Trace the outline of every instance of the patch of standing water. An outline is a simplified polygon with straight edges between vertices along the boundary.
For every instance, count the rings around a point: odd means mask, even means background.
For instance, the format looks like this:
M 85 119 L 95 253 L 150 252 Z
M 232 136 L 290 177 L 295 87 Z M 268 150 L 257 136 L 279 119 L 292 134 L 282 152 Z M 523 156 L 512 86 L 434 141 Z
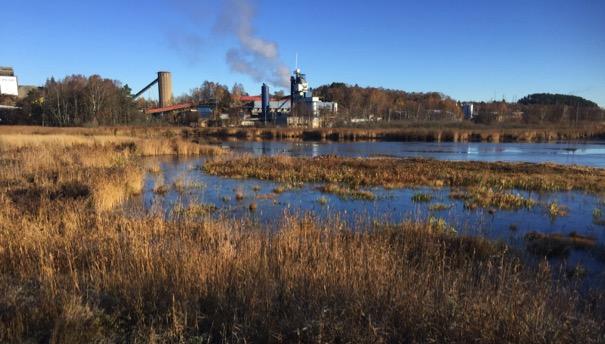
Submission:
M 488 143 L 478 142 L 462 143 L 444 142 L 440 143 L 434 142 L 331 142 L 327 143 L 313 142 L 277 141 L 223 141 L 222 146 L 238 152 L 244 152 L 261 155 L 319 156 L 328 154 L 351 157 L 386 156 L 401 157 L 417 157 L 432 158 L 442 160 L 462 160 L 494 162 L 495 161 L 544 163 L 549 162 L 561 164 L 573 164 L 596 167 L 605 167 L 605 142 L 573 143 L 566 142 L 560 143 Z
M 279 183 L 252 179 L 234 179 L 208 175 L 202 169 L 203 159 L 156 158 L 160 163 L 161 168 L 159 174 L 148 174 L 145 181 L 144 192 L 137 198 L 131 200 L 129 206 L 141 206 L 145 209 L 159 208 L 169 215 L 176 205 L 205 204 L 210 209 L 217 209 L 216 214 L 235 218 L 250 217 L 261 223 L 270 223 L 281 217 L 284 213 L 297 214 L 311 213 L 326 219 L 336 216 L 347 222 L 354 228 L 358 225 L 375 221 L 395 223 L 407 220 L 441 220 L 464 234 L 477 235 L 506 242 L 516 247 L 523 247 L 525 234 L 533 231 L 568 235 L 573 232 L 595 238 L 600 246 L 605 244 L 605 226 L 594 222 L 595 209 L 601 209 L 605 215 L 605 206 L 599 196 L 577 192 L 542 193 L 513 191 L 524 197 L 534 199 L 538 203 L 530 209 L 509 210 L 467 209 L 463 201 L 449 198 L 449 189 L 416 188 L 398 189 L 368 188 L 377 198 L 373 200 L 345 199 L 333 194 L 322 193 L 319 189 L 320 184 L 306 184 L 302 187 L 288 188 Z M 588 251 L 572 250 L 569 255 L 555 260 L 566 259 L 569 266 L 581 265 L 592 275 L 605 282 L 605 265 L 602 259 Z M 568 211 L 566 216 L 552 217 L 546 208 L 553 202 L 565 206 Z M 429 202 L 413 201 L 414 196 L 420 193 L 431 195 Z M 164 186 L 162 192 L 158 192 L 160 184 Z

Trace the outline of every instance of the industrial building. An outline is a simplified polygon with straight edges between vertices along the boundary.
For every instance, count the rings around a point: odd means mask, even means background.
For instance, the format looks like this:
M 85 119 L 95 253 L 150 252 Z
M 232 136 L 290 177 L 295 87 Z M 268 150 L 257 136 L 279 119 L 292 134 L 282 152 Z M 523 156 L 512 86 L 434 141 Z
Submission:
M 8 67 L 0 67 L 0 95 L 15 96 L 19 96 L 19 89 L 17 79 L 12 68 Z
M 0 95 L 14 97 L 18 99 L 22 99 L 26 97 L 33 90 L 42 88 L 38 86 L 24 85 L 19 85 L 17 76 L 16 76 L 12 67 L 0 67 Z
M 296 69 L 290 79 L 290 96 L 271 97 L 269 86 L 263 83 L 260 96 L 243 96 L 238 99 L 242 104 L 240 110 L 241 121 L 237 125 L 250 126 L 271 124 L 278 126 L 302 126 L 317 127 L 321 126 L 321 119 L 323 114 L 334 114 L 338 112 L 338 104 L 334 102 L 325 102 L 314 96 L 306 81 L 306 77 L 300 69 Z M 157 77 L 132 97 L 136 99 L 156 84 L 158 85 L 159 107 L 145 110 L 146 115 L 165 114 L 177 114 L 188 118 L 192 111 L 197 112 L 198 120 L 190 122 L 199 125 L 226 125 L 230 120 L 229 115 L 216 112 L 216 103 L 204 104 L 194 104 L 188 103 L 174 104 L 172 93 L 172 83 L 171 72 L 158 72 Z
M 305 76 L 300 69 L 296 69 L 290 79 L 290 96 L 275 98 L 271 98 L 269 87 L 265 84 L 261 87 L 261 96 L 243 97 L 239 99 L 245 103 L 243 107 L 247 112 L 248 118 L 244 119 L 249 123 L 259 122 L 266 124 L 270 123 L 281 126 L 302 126 L 317 127 L 321 126 L 321 114 L 333 114 L 338 112 L 338 104 L 334 102 L 327 102 L 323 101 L 318 97 L 314 97 L 312 91 L 309 87 Z
M 462 109 L 464 116 L 464 118 L 467 120 L 472 120 L 475 116 L 476 114 L 474 110 L 474 104 L 470 103 L 465 103 L 462 105 Z

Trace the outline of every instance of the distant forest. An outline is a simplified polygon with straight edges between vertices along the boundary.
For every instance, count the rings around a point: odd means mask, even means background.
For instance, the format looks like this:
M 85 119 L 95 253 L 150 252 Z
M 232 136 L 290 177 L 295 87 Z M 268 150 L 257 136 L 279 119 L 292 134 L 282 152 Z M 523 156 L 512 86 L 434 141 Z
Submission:
M 143 99 L 133 100 L 130 87 L 115 80 L 107 79 L 97 75 L 90 76 L 72 75 L 59 80 L 51 78 L 40 88 L 32 90 L 26 98 L 18 100 L 10 97 L 0 97 L 0 104 L 19 106 L 20 110 L 0 110 L 0 124 L 29 124 L 63 126 L 92 125 L 107 125 L 148 123 L 159 119 L 145 116 L 141 109 L 156 106 L 155 102 Z M 398 122 L 404 125 L 408 122 L 458 122 L 464 119 L 461 103 L 441 93 L 433 92 L 421 93 L 372 87 L 363 87 L 341 83 L 333 83 L 314 89 L 314 95 L 328 101 L 339 102 L 339 111 L 337 115 L 325 114 L 335 126 L 362 125 L 373 125 L 388 126 Z M 484 102 L 472 102 L 474 109 L 473 121 L 485 124 L 510 123 L 531 124 L 569 124 L 591 121 L 605 121 L 605 111 L 593 102 L 576 96 L 543 93 L 529 95 L 514 103 L 502 101 Z M 206 81 L 201 85 L 176 98 L 176 102 L 190 102 L 196 104 L 214 103 L 217 112 L 230 114 L 234 121 L 242 115 L 240 97 L 248 94 L 242 85 L 237 83 L 230 87 L 214 82 Z M 275 96 L 284 96 L 282 91 Z
M 556 105 L 577 106 L 585 108 L 598 108 L 597 104 L 593 102 L 577 96 L 557 94 L 541 93 L 529 95 L 523 98 L 518 101 L 519 104 L 528 105 Z
M 341 118 L 352 117 L 380 118 L 387 121 L 454 121 L 463 119 L 461 103 L 441 93 L 412 93 L 398 90 L 370 87 L 363 87 L 341 83 L 334 83 L 316 88 L 314 94 L 328 101 L 335 101 L 339 103 Z M 529 95 L 514 103 L 504 101 L 480 102 L 470 102 L 474 107 L 474 121 L 482 124 L 507 123 L 515 123 L 538 124 L 557 123 L 561 124 L 605 120 L 605 111 L 595 103 L 580 97 L 567 95 L 541 93 Z

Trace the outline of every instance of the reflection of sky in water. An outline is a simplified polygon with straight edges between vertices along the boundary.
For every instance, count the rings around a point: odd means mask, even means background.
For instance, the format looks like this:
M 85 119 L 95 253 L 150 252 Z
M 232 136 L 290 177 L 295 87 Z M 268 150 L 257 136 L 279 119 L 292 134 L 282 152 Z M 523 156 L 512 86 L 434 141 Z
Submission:
M 356 224 L 375 220 L 397 222 L 408 220 L 426 219 L 430 216 L 442 218 L 462 232 L 505 241 L 517 247 L 523 247 L 523 236 L 530 231 L 568 234 L 575 232 L 596 238 L 600 244 L 605 244 L 605 226 L 593 224 L 593 210 L 599 207 L 605 215 L 605 203 L 597 196 L 575 192 L 543 193 L 517 192 L 525 197 L 534 199 L 539 205 L 533 208 L 514 211 L 497 210 L 494 214 L 484 210 L 466 210 L 462 201 L 450 200 L 448 189 L 430 189 L 426 188 L 385 190 L 381 188 L 371 189 L 377 197 L 375 201 L 355 200 L 344 200 L 333 194 L 322 194 L 314 184 L 276 194 L 272 191 L 280 184 L 269 181 L 231 179 L 208 175 L 201 170 L 203 159 L 180 160 L 169 158 L 160 158 L 162 169 L 161 176 L 147 176 L 144 193 L 137 199 L 132 200 L 132 205 L 143 205 L 146 210 L 156 206 L 168 213 L 178 202 L 186 205 L 192 202 L 213 204 L 222 210 L 222 214 L 232 217 L 252 216 L 261 222 L 268 223 L 280 218 L 286 212 L 297 214 L 312 213 L 325 218 L 340 217 L 354 228 Z M 572 265 L 580 263 L 605 282 L 605 266 L 602 261 L 583 251 L 573 251 L 566 259 Z M 172 188 L 164 197 L 153 193 L 154 183 L 159 178 L 170 186 L 179 178 L 202 185 L 180 193 Z M 547 204 L 554 201 L 569 208 L 569 215 L 552 219 L 546 209 Z M 420 192 L 431 193 L 435 199 L 429 203 L 414 203 L 411 199 L 414 194 Z M 430 211 L 429 206 L 436 203 L 452 205 L 450 209 L 439 211 Z M 235 199 L 236 190 L 244 192 L 245 198 L 241 202 Z M 321 151 L 322 145 L 317 144 L 309 151 L 315 154 Z M 257 210 L 251 213 L 248 206 L 255 202 Z M 319 198 L 325 198 L 328 204 L 322 205 Z M 260 150 L 266 150 L 266 146 L 260 145 Z M 511 225 L 515 226 L 516 230 L 511 230 Z
M 307 142 L 272 141 L 254 142 L 236 141 L 223 143 L 223 147 L 228 147 L 234 150 L 256 154 L 274 155 L 281 154 L 296 156 L 315 156 L 329 154 L 354 157 L 377 156 L 410 157 L 423 157 L 448 160 L 508 161 L 513 162 L 550 162 L 564 164 L 574 164 L 598 167 L 605 167 L 605 143 L 588 143 L 584 144 L 560 143 L 459 143 L 447 142 L 443 143 L 429 142 L 349 142 L 329 143 Z

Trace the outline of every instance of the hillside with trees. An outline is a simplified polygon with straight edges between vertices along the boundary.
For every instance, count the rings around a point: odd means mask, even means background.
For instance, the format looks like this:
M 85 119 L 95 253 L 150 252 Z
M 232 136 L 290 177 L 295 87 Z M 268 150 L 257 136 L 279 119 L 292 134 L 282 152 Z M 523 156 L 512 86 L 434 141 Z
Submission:
M 461 120 L 463 115 L 459 105 L 456 101 L 447 96 L 437 92 L 423 93 L 411 93 L 403 91 L 373 87 L 361 87 L 357 85 L 349 85 L 342 83 L 334 83 L 314 88 L 314 95 L 328 101 L 339 102 L 339 118 L 344 119 L 356 118 L 371 119 L 381 118 L 386 121 L 426 121 L 435 120 L 452 121 Z
M 576 106 L 584 108 L 598 108 L 598 105 L 595 103 L 586 99 L 577 96 L 569 95 L 557 94 L 541 93 L 531 94 L 519 100 L 518 103 L 524 105 L 557 105 Z
M 588 122 L 600 122 L 605 121 L 605 111 L 599 107 L 596 103 L 580 97 L 568 95 L 552 94 L 543 93 L 529 95 L 521 99 L 515 103 L 509 103 L 504 101 L 484 102 L 474 102 L 476 116 L 475 121 L 479 123 L 487 124 L 502 123 L 515 123 L 535 125 L 575 125 Z

